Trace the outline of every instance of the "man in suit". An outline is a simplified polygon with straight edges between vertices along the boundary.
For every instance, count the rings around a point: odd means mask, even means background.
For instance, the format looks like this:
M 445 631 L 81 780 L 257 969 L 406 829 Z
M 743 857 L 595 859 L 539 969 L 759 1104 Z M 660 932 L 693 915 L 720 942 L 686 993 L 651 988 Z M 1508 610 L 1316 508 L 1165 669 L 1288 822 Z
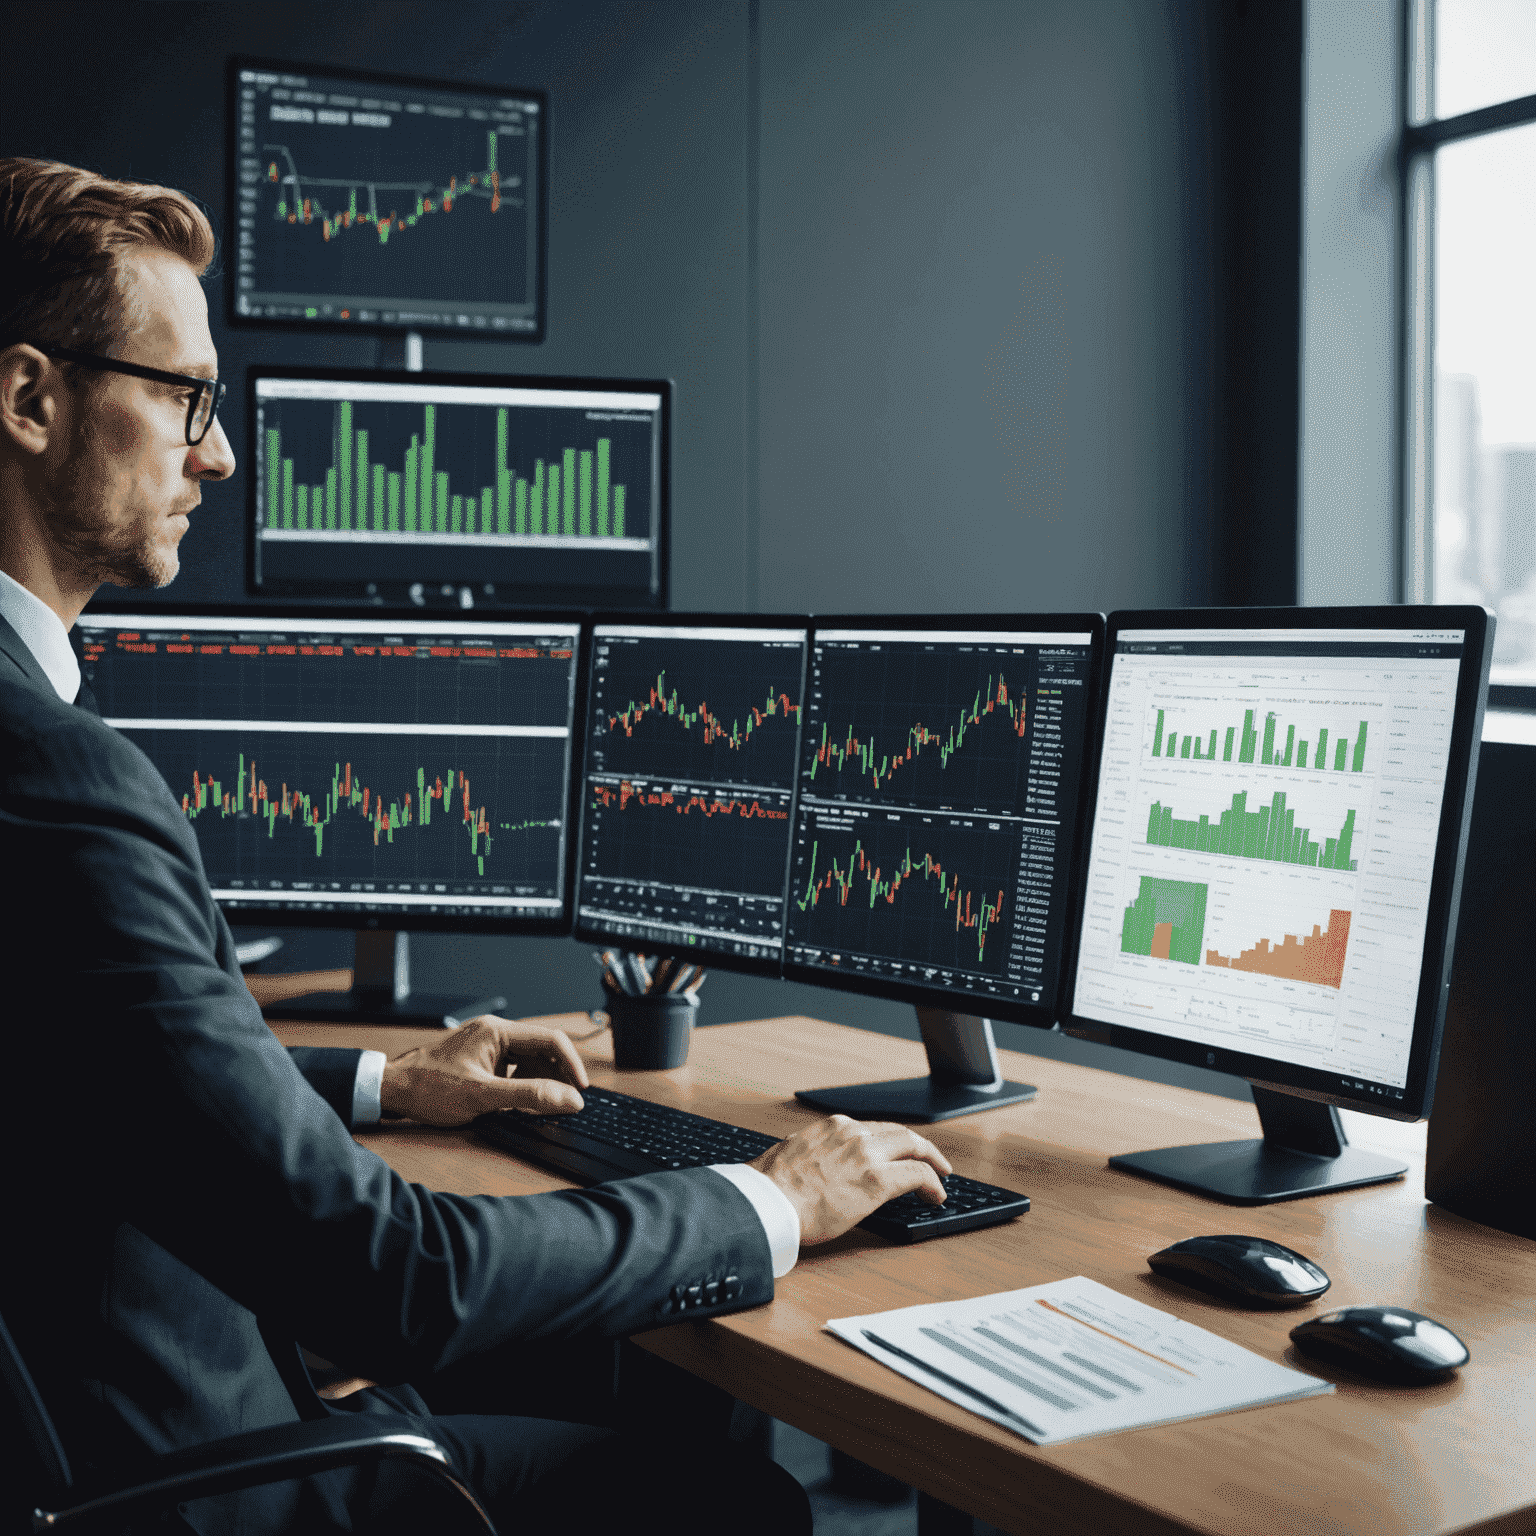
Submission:
M 94 714 L 66 633 L 101 581 L 141 587 L 168 583 L 205 482 L 227 479 L 235 465 L 217 418 L 217 365 L 199 278 L 214 250 L 206 219 L 184 195 L 29 160 L 0 163 L 0 551 L 0 932 L 5 938 L 8 1085 L 0 1163 L 10 1175 L 0 1305 L 73 1452 L 104 1467 L 244 1429 L 332 1411 L 425 1415 L 414 1388 L 362 1389 L 329 1408 L 316 1397 L 294 1341 L 368 1382 L 429 1382 L 492 1350 L 501 1361 L 550 1361 L 593 1340 L 766 1302 L 802 1245 L 838 1236 L 885 1199 L 918 1188 L 941 1200 L 942 1154 L 908 1128 L 827 1120 L 744 1167 L 674 1171 L 577 1191 L 514 1199 L 446 1197 L 407 1185 L 349 1134 L 382 1111 L 454 1125 L 491 1106 L 578 1109 L 585 1073 L 559 1031 L 488 1018 L 392 1063 L 358 1051 L 291 1053 L 279 1048 L 240 978 L 229 930 L 211 897 L 190 825 L 150 761 Z M 609 1530 L 646 1515 L 671 1529 L 809 1530 L 804 1496 L 775 1469 L 550 1417 L 452 1415 L 431 1420 L 463 1476 L 513 1529 Z M 199 1532 L 350 1529 L 403 1512 L 406 1492 L 340 1473 L 185 1506 L 180 1517 Z M 684 1311 L 676 1298 L 697 1283 L 705 1301 Z

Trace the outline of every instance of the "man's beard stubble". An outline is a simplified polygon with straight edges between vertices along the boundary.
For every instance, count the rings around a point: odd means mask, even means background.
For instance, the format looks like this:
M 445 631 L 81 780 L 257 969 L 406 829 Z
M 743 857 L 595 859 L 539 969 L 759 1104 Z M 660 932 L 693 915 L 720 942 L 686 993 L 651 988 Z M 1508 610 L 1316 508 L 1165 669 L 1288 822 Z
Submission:
M 95 586 L 108 582 L 129 589 L 153 589 L 167 586 L 179 572 L 179 557 L 174 546 L 166 555 L 154 547 L 153 523 L 138 516 L 123 522 L 115 520 L 101 489 L 102 477 L 94 467 L 102 457 L 91 423 L 81 423 L 81 440 L 68 460 L 68 468 L 47 515 L 48 530 L 61 551 L 71 559 L 82 582 Z

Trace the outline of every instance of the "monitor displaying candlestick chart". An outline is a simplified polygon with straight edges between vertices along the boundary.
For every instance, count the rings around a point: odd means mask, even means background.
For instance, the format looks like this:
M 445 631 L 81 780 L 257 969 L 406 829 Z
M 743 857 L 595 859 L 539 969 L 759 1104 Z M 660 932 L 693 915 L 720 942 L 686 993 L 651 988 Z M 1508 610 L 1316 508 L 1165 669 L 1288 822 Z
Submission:
M 1072 1028 L 1119 1044 L 1396 1115 L 1419 1114 L 1432 1060 L 1465 790 L 1476 750 L 1471 726 L 1484 659 L 1482 610 L 1438 608 L 1111 616 L 1109 675 L 1071 1004 Z
M 665 607 L 669 385 L 665 383 L 260 367 L 248 371 L 248 412 L 255 467 L 249 479 L 250 562 L 253 587 L 262 594 L 339 597 L 389 605 Z
M 546 96 L 535 90 L 460 85 L 237 59 L 229 68 L 230 248 L 234 255 L 229 307 L 233 321 L 380 331 L 436 331 L 538 342 L 544 331 L 544 263 L 548 113 Z
M 777 974 L 782 960 L 785 884 L 801 718 L 807 630 L 803 621 L 709 619 L 675 623 L 630 624 L 601 619 L 594 626 L 588 692 L 576 922 L 578 937 L 616 941 L 630 949 L 684 954 L 742 969 Z
M 195 834 L 214 895 L 231 916 L 358 927 L 374 916 L 385 927 L 561 930 L 565 925 L 567 804 L 580 625 L 574 618 L 513 623 L 266 612 L 87 614 L 79 621 L 85 672 L 106 721 L 142 748 L 161 773 Z
M 812 633 L 787 908 L 786 972 L 803 979 L 1049 1027 L 1053 1023 L 1102 625 L 1097 614 L 983 620 L 825 621 Z

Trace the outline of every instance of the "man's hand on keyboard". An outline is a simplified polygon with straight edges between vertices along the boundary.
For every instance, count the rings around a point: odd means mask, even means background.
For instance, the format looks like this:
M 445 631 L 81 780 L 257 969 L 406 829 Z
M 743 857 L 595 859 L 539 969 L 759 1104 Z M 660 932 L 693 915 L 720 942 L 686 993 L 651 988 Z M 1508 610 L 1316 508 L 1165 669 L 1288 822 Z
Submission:
M 939 1149 L 905 1125 L 861 1122 L 835 1114 L 774 1145 L 750 1163 L 773 1180 L 794 1206 L 800 1218 L 802 1245 L 827 1241 L 847 1231 L 885 1202 L 916 1190 L 937 1205 L 945 1199 L 939 1175 L 954 1171 Z
M 495 1109 L 518 1108 L 544 1114 L 578 1112 L 584 1105 L 578 1090 L 589 1083 L 581 1058 L 564 1031 L 545 1025 L 510 1021 L 486 1014 L 459 1027 L 430 1047 L 419 1047 L 386 1063 L 381 1089 L 381 1107 L 385 1112 L 440 1126 L 463 1125 L 479 1114 Z

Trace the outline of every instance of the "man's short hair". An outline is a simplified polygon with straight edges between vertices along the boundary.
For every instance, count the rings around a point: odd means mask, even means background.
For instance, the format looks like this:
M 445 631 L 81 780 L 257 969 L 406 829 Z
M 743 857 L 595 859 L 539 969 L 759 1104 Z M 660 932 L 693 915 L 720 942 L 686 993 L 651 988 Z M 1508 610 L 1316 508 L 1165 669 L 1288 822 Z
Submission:
M 0 156 L 0 349 L 21 342 L 110 355 L 134 330 L 130 299 L 118 275 L 117 260 L 125 251 L 146 247 L 163 249 L 186 260 L 201 277 L 213 259 L 217 242 L 207 216 L 184 192 L 158 185 L 116 180 L 58 162 Z

